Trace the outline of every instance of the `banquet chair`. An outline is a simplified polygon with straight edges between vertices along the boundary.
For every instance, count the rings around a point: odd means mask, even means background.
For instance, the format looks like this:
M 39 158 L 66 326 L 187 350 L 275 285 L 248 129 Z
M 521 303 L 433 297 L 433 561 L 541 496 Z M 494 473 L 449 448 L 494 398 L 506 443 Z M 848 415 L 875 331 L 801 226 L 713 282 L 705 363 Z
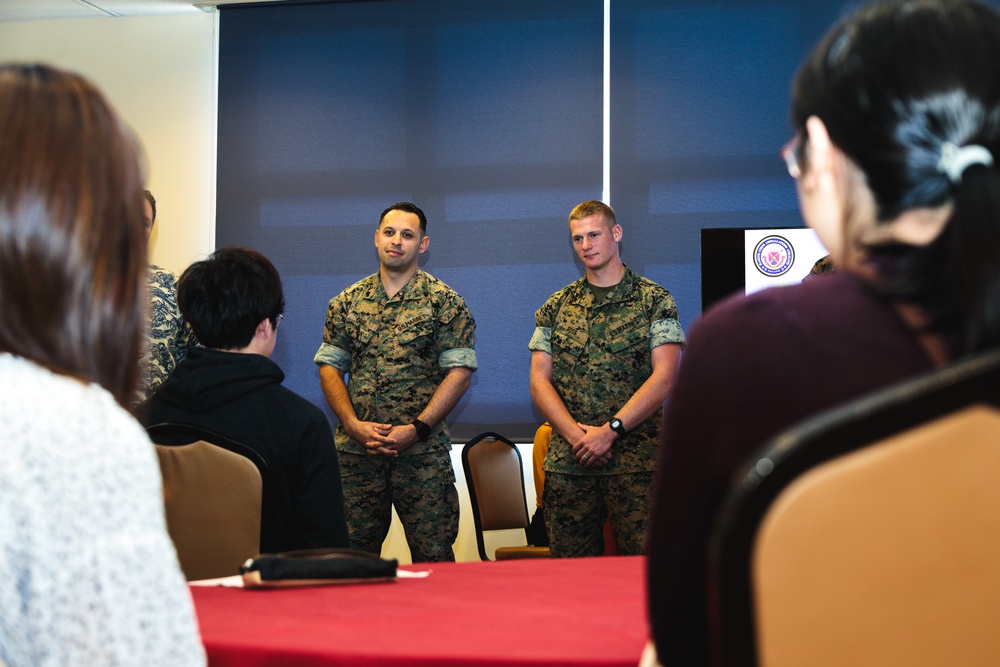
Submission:
M 1000 418 L 1000 352 L 987 352 L 869 395 L 800 423 L 775 439 L 747 464 L 722 506 L 712 535 L 707 558 L 707 603 L 710 644 L 715 665 L 811 666 L 952 665 L 994 664 L 1000 651 L 996 620 L 1000 615 Z
M 483 561 L 491 560 L 486 551 L 484 536 L 485 531 L 520 529 L 523 533 L 529 524 L 521 456 L 514 443 L 495 433 L 487 432 L 474 437 L 463 447 L 461 457 L 469 491 L 479 554 Z M 496 560 L 549 557 L 548 547 L 526 546 L 504 546 L 496 548 L 494 553 Z
M 247 446 L 202 429 L 182 424 L 158 424 L 146 428 L 157 450 L 162 477 L 167 528 L 176 549 L 182 570 L 189 581 L 239 574 L 239 566 L 259 552 L 261 511 L 268 468 L 263 456 Z

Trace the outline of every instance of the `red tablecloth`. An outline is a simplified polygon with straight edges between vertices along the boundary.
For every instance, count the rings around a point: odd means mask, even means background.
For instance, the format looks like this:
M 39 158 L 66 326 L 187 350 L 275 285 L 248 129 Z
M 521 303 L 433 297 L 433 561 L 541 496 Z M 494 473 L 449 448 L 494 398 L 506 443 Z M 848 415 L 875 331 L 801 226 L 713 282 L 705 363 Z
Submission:
M 252 590 L 191 587 L 210 666 L 268 666 L 458 666 L 495 667 L 515 665 L 544 667 L 601 666 L 636 666 L 647 638 L 642 557 L 604 557 L 567 560 L 541 559 L 486 563 L 456 563 L 404 566 L 400 569 L 434 571 L 425 579 L 401 579 L 396 582 L 289 589 Z

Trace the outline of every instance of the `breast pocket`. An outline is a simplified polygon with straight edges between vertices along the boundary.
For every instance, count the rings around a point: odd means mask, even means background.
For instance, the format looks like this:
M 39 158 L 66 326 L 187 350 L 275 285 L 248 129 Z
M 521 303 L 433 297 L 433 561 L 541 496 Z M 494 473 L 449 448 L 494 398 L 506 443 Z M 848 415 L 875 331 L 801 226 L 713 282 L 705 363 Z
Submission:
M 561 330 L 554 330 L 551 334 L 551 348 L 553 360 L 553 375 L 558 376 L 570 373 L 580 363 L 586 352 L 586 338 Z
M 631 328 L 624 331 L 612 338 L 607 342 L 607 346 L 610 351 L 614 353 L 618 353 L 629 348 L 642 345 L 648 353 L 648 342 L 650 338 L 648 327 L 642 321 Z
M 396 337 L 398 345 L 421 356 L 432 355 L 435 337 L 435 324 L 431 318 L 408 323 L 397 332 Z
M 346 319 L 345 326 L 350 338 L 354 344 L 354 353 L 366 349 L 371 343 L 373 338 L 378 331 L 377 321 L 372 318 L 361 317 L 356 314 L 351 314 Z
M 650 332 L 645 322 L 637 322 L 636 325 L 619 333 L 606 342 L 606 348 L 610 353 L 615 362 L 636 369 L 644 368 L 648 365 L 650 357 L 649 343 L 650 339 Z

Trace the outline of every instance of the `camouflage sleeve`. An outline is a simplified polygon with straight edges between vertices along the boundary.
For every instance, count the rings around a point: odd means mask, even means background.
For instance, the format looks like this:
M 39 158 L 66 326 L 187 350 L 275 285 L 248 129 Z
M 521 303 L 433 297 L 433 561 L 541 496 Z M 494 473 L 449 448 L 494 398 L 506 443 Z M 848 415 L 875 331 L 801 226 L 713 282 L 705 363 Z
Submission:
M 177 361 L 178 363 L 186 358 L 188 350 L 192 348 L 201 347 L 201 345 L 189 323 L 182 318 L 178 323 L 177 346 Z
M 551 334 L 562 291 L 560 291 L 550 297 L 535 313 L 535 319 L 536 327 L 530 340 L 528 346 L 529 350 L 534 351 L 541 351 L 551 354 Z
M 323 340 L 314 358 L 314 363 L 318 365 L 330 365 L 345 372 L 349 371 L 352 357 L 351 352 L 351 344 L 346 326 L 346 294 L 342 293 L 329 301 L 324 326 Z
M 478 361 L 474 349 L 468 348 L 458 348 L 443 352 L 439 357 L 438 362 L 439 366 L 444 369 L 457 368 L 467 368 L 473 371 L 478 370 Z
M 667 290 L 659 287 L 650 324 L 650 349 L 666 344 L 677 344 L 684 345 L 686 340 L 678 318 L 678 311 L 674 300 Z
M 172 272 L 151 264 L 149 270 L 148 285 L 150 302 L 148 340 L 148 344 L 140 370 L 145 387 L 143 392 L 147 397 L 168 377 L 180 360 L 184 358 L 186 350 L 181 350 L 178 339 L 183 323 L 177 304 L 176 277 Z
M 351 361 L 352 357 L 351 353 L 343 349 L 328 344 L 323 342 L 314 357 L 314 363 L 317 365 L 329 365 L 341 371 L 346 372 L 350 370 Z
M 177 292 L 177 276 L 170 271 L 158 267 L 156 271 L 151 272 L 150 291 L 151 322 L 150 327 L 151 337 L 163 341 L 170 355 L 176 363 L 185 357 L 186 349 L 183 344 L 184 338 L 185 323 L 179 311 Z M 172 371 L 172 366 L 167 372 Z
M 475 334 L 476 324 L 469 308 L 458 294 L 451 292 L 444 301 L 438 311 L 438 330 L 437 337 L 438 363 L 441 368 L 465 367 L 475 371 L 478 367 L 475 351 Z
M 552 355 L 551 344 L 551 328 L 545 327 L 537 326 L 534 331 L 528 345 L 529 351 L 541 351 Z

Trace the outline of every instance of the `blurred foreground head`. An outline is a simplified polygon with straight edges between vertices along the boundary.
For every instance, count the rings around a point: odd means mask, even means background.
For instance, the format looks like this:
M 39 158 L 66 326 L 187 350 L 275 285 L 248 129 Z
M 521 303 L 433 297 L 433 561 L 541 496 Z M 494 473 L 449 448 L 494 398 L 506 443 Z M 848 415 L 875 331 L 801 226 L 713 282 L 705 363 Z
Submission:
M 1000 20 L 997 10 L 974 0 L 885 0 L 869 3 L 834 27 L 799 68 L 793 84 L 791 119 L 797 134 L 789 164 L 796 177 L 804 216 L 826 244 L 838 268 L 865 269 L 877 276 L 876 284 L 888 295 L 932 304 L 961 323 L 964 352 L 1000 344 L 1000 168 Z
M 0 65 L 0 350 L 26 358 L 57 372 L 102 385 L 126 406 L 136 384 L 140 344 L 146 319 L 147 297 L 145 290 L 146 252 L 142 227 L 142 186 L 138 143 L 97 88 L 80 76 L 42 65 Z

